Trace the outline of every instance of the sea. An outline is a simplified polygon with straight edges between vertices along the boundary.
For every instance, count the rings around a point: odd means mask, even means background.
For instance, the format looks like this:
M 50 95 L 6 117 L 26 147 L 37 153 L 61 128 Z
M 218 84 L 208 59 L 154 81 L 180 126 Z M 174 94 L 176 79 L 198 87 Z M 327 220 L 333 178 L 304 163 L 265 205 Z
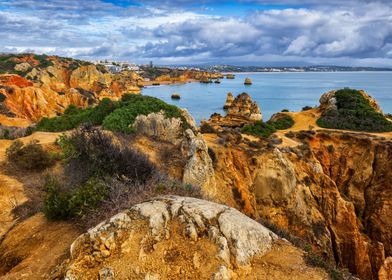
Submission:
M 258 104 L 263 115 L 263 120 L 267 121 L 273 114 L 284 109 L 291 111 L 300 111 L 305 106 L 318 106 L 320 96 L 327 91 L 346 87 L 364 90 L 378 101 L 384 113 L 392 113 L 392 72 L 381 72 L 374 71 L 370 72 L 277 72 L 249 73 L 235 73 L 235 79 L 222 79 L 220 84 L 211 83 L 205 84 L 195 82 L 183 84 L 155 86 L 150 86 L 142 89 L 142 94 L 157 97 L 168 103 L 187 109 L 199 124 L 202 119 L 207 119 L 215 112 L 225 115 L 223 108 L 228 92 L 232 92 L 235 96 L 243 92 L 248 93 Z M 178 93 L 182 96 L 180 100 L 171 100 L 172 93 Z M 246 77 L 251 79 L 253 84 L 248 86 L 243 84 Z

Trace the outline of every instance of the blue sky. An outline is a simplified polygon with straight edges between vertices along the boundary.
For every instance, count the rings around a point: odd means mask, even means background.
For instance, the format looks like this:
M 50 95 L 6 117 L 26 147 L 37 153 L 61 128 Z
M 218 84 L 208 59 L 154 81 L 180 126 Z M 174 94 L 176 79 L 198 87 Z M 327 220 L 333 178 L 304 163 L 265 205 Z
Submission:
M 169 0 L 122 1 L 106 0 L 0 0 L 0 52 L 33 52 L 75 57 L 82 59 L 104 59 L 126 60 L 141 63 L 152 60 L 159 64 L 201 64 L 268 65 L 293 65 L 316 64 L 364 66 L 383 66 L 392 67 L 392 1 L 388 0 L 373 1 L 367 0 L 331 0 L 327 1 L 309 0 L 284 0 L 280 1 L 262 0 L 218 1 Z

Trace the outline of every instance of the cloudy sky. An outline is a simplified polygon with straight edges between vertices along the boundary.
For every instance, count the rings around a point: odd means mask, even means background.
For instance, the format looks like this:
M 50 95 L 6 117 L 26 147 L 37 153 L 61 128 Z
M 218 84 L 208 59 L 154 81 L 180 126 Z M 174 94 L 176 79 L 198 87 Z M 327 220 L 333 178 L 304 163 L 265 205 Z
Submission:
M 211 64 L 215 63 L 241 65 L 298 65 L 309 64 L 371 66 L 385 66 L 392 67 L 392 0 L 373 1 L 369 0 L 284 0 L 280 1 L 246 0 L 238 1 L 148 0 L 144 1 L 118 0 L 0 0 L 0 52 L 24 52 L 29 51 L 88 59 L 100 59 L 104 58 L 144 63 L 152 60 L 156 63 L 165 64 Z

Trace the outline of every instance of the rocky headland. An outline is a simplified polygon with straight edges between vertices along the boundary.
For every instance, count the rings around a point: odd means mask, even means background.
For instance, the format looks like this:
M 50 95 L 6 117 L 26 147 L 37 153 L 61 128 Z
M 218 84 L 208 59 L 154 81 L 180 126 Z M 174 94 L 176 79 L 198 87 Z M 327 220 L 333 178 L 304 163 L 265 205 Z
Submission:
M 215 114 L 198 128 L 189 113 L 152 98 L 133 96 L 123 97 L 119 103 L 99 103 L 96 110 L 87 111 L 102 120 L 94 127 L 73 128 L 54 143 L 60 134 L 52 132 L 36 132 L 19 140 L 31 149 L 60 154 L 40 172 L 15 167 L 15 157 L 24 156 L 23 144 L 8 140 L 0 140 L 0 188 L 2 212 L 0 224 L 0 279 L 178 279 L 389 279 L 391 274 L 392 241 L 392 192 L 389 172 L 392 168 L 392 134 L 387 120 L 374 99 L 364 92 L 344 89 L 327 93 L 320 98 L 320 106 L 303 112 L 280 112 L 264 123 L 259 105 L 245 92 L 235 97 L 229 93 L 225 104 L 226 116 Z M 364 113 L 377 121 L 366 133 L 358 129 L 368 124 L 352 116 Z M 6 76 L 5 83 L 18 83 L 21 88 L 29 88 L 33 82 L 18 76 Z M 61 178 L 60 182 L 45 181 L 49 172 Z M 333 126 L 346 117 L 347 130 Z M 46 129 L 59 124 L 53 119 L 46 123 Z M 41 141 L 33 147 L 27 145 L 32 139 Z M 74 117 L 85 116 L 85 111 L 78 111 Z M 348 126 L 352 120 L 355 126 Z

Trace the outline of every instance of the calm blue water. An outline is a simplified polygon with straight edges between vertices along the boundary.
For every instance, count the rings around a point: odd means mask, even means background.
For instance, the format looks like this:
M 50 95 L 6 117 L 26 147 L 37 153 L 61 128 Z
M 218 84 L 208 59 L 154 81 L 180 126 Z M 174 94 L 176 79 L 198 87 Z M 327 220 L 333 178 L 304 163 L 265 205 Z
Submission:
M 367 92 L 377 100 L 385 113 L 392 113 L 392 72 L 330 72 L 324 73 L 307 72 L 305 73 L 265 73 L 237 74 L 234 80 L 221 79 L 221 84 L 213 84 L 190 83 L 179 85 L 160 86 L 144 88 L 142 91 L 143 94 L 157 97 L 167 102 L 189 110 L 189 111 L 199 124 L 202 118 L 208 119 L 211 114 L 215 112 L 224 114 L 222 107 L 223 107 L 228 92 L 232 92 L 235 95 L 245 92 L 249 93 L 252 97 L 260 106 L 264 120 L 268 120 L 272 114 L 286 108 L 292 111 L 300 111 L 305 105 L 314 106 L 319 104 L 318 100 L 321 94 L 332 89 L 347 87 L 365 90 Z M 250 77 L 253 81 L 253 85 L 249 86 L 242 85 L 246 77 Z M 181 94 L 181 100 L 171 100 L 171 94 L 176 92 Z

